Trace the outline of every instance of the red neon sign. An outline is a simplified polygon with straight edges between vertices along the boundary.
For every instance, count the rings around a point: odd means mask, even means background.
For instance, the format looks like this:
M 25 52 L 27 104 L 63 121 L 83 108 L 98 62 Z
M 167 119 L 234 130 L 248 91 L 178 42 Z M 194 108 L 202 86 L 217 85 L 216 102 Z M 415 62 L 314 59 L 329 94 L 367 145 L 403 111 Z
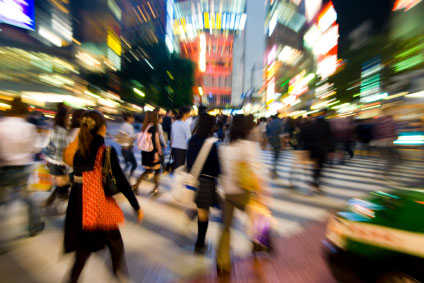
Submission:
M 401 10 L 403 9 L 405 12 L 409 10 L 410 9 L 415 6 L 423 0 L 396 0 L 392 11 Z

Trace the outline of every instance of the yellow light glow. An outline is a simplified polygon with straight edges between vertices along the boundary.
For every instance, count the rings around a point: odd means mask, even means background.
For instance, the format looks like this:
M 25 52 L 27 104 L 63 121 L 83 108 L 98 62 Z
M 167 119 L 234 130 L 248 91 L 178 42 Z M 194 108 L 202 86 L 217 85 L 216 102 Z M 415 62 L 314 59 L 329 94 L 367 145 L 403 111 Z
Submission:
M 183 28 L 185 34 L 186 32 L 187 34 L 187 27 L 185 18 L 182 18 L 181 20 L 181 24 Z
M 216 29 L 221 29 L 221 25 L 222 15 L 221 13 L 217 13 L 216 16 Z
M 215 15 L 216 14 L 212 13 L 211 12 L 210 17 L 211 25 L 210 23 L 211 29 L 215 29 Z
M 81 45 L 81 42 L 80 42 L 74 38 L 72 38 L 72 41 L 78 45 Z
M 110 28 L 108 31 L 107 40 L 107 44 L 117 55 L 121 56 L 121 49 L 122 51 L 121 43 L 118 37 L 117 37 Z
M 8 104 L 2 103 L 0 103 L 0 109 L 4 110 L 9 109 L 12 107 Z
M 204 92 L 203 94 L 203 90 L 201 86 L 198 87 L 200 96 L 203 96 Z
M 209 14 L 208 12 L 204 12 L 204 23 L 205 29 L 209 29 L 210 28 L 209 19 Z

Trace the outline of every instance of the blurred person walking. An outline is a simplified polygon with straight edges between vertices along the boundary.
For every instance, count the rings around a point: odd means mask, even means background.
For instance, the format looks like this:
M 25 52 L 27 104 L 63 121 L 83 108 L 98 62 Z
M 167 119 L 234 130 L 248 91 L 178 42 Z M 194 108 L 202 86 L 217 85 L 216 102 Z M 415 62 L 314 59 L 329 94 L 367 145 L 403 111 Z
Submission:
M 212 147 L 209 153 L 199 176 L 199 184 L 195 200 L 198 210 L 198 233 L 197 240 L 195 244 L 195 250 L 198 254 L 204 252 L 205 246 L 205 238 L 208 226 L 209 212 L 209 208 L 218 205 L 219 199 L 216 191 L 217 179 L 220 173 L 220 164 L 218 156 L 217 144 L 215 143 Z M 197 117 L 197 123 L 194 135 L 189 139 L 187 154 L 187 170 L 190 171 L 205 141 L 212 136 L 215 128 L 215 118 L 204 112 Z
M 171 134 L 171 153 L 173 161 L 172 166 L 174 170 L 179 167 L 185 164 L 186 158 L 186 153 L 188 146 L 188 140 L 190 139 L 191 135 L 190 125 L 186 121 L 189 116 L 190 110 L 188 107 L 184 107 L 179 110 L 179 113 L 177 119 L 172 125 Z
M 172 118 L 172 111 L 170 110 L 168 110 L 163 118 L 163 122 L 162 125 L 164 133 L 164 136 L 166 144 L 167 146 L 171 136 Z
M 378 149 L 380 156 L 385 163 L 384 174 L 385 176 L 389 175 L 393 167 L 402 161 L 402 158 L 400 154 L 394 146 L 394 142 L 397 138 L 398 135 L 395 122 L 391 115 L 383 114 L 383 116 L 377 117 L 374 122 L 373 129 L 373 143 Z
M 336 149 L 334 156 L 333 161 L 340 164 L 345 164 L 345 153 L 347 153 L 351 159 L 355 155 L 352 148 L 354 129 L 353 119 L 349 118 L 334 118 L 330 119 L 331 131 L 332 131 Z
M 323 110 L 318 118 L 314 119 L 312 118 L 308 118 L 311 122 L 307 125 L 302 128 L 301 132 L 300 137 L 303 141 L 304 149 L 310 151 L 310 158 L 314 161 L 313 176 L 313 180 L 311 184 L 312 188 L 315 192 L 321 192 L 320 185 L 320 179 L 323 167 L 326 160 L 329 152 L 332 151 L 333 143 L 331 128 L 330 123 L 324 118 L 328 111 Z
M 167 147 L 167 143 L 165 139 L 165 133 L 163 130 L 163 121 L 164 115 L 159 115 L 158 118 L 158 122 L 157 127 L 158 125 L 158 130 L 160 141 L 161 146 L 163 154 L 160 157 L 160 161 L 162 173 L 166 172 L 165 171 L 165 150 Z
M 80 128 L 80 120 L 81 116 L 85 113 L 85 110 L 83 109 L 77 109 L 73 111 L 71 121 L 70 130 L 68 136 L 69 136 L 68 140 L 71 142 L 75 140 L 77 138 Z
M 262 150 L 265 150 L 268 142 L 267 141 L 266 129 L 267 127 L 267 119 L 264 117 L 263 117 L 259 119 L 259 125 L 258 125 L 260 132 L 261 136 L 261 140 L 260 142 Z
M 69 123 L 69 110 L 63 103 L 59 103 L 57 112 L 54 121 L 54 127 L 48 144 L 44 151 L 45 158 L 50 174 L 54 176 L 55 182 L 55 187 L 53 191 L 43 204 L 46 207 L 52 204 L 58 196 L 62 200 L 68 199 L 70 184 L 70 180 L 68 174 L 68 169 L 63 160 L 63 153 L 70 141 L 68 129 Z
M 207 107 L 203 105 L 200 105 L 198 108 L 198 115 L 195 117 L 190 125 L 190 128 L 192 132 L 193 135 L 195 133 L 198 123 L 198 119 L 200 115 L 207 112 Z
M 142 165 L 145 170 L 140 176 L 134 186 L 134 189 L 137 195 L 138 193 L 138 188 L 140 184 L 143 180 L 147 178 L 148 174 L 154 172 L 154 189 L 150 193 L 151 196 L 155 196 L 158 192 L 160 177 L 161 169 L 160 171 L 161 165 L 160 158 L 163 154 L 163 153 L 160 141 L 160 134 L 158 130 L 158 113 L 155 111 L 147 111 L 145 117 L 143 125 L 137 142 L 139 147 L 142 151 L 141 150 L 142 161 Z M 145 143 L 144 145 L 140 143 Z M 145 148 L 149 148 L 148 150 Z
M 271 177 L 274 179 L 278 177 L 277 170 L 278 165 L 278 161 L 280 156 L 281 148 L 282 150 L 281 136 L 283 133 L 283 124 L 281 120 L 279 119 L 277 115 L 273 115 L 271 120 L 268 124 L 266 128 L 266 132 L 269 143 L 271 145 L 273 153 L 273 168 L 271 172 Z
M 131 178 L 133 175 L 137 167 L 137 162 L 133 150 L 133 146 L 135 137 L 135 133 L 133 125 L 134 121 L 134 116 L 129 113 L 123 113 L 123 117 L 124 121 L 121 126 L 118 132 L 117 141 L 121 146 L 122 155 L 124 159 L 125 166 L 123 171 L 126 173 L 129 168 L 130 170 L 128 177 Z
M 41 219 L 41 214 L 39 206 L 32 200 L 27 189 L 27 183 L 31 170 L 31 166 L 35 155 L 41 148 L 37 147 L 39 137 L 35 126 L 25 120 L 28 113 L 27 105 L 23 103 L 20 98 L 15 98 L 11 104 L 11 109 L 6 112 L 4 117 L 0 119 L 0 206 L 5 206 L 17 199 L 23 200 L 28 207 L 28 229 L 30 236 L 34 236 L 44 229 L 44 223 Z M 5 228 L 1 226 L 2 233 L 6 232 Z
M 370 143 L 372 139 L 372 134 L 373 128 L 372 130 L 372 125 L 369 120 L 365 119 L 367 120 L 361 120 L 357 121 L 357 125 L 355 130 L 358 142 L 360 143 L 358 144 L 359 150 L 359 155 L 364 157 L 369 155 L 370 145 Z
M 247 140 L 250 128 L 248 119 L 242 115 L 237 115 L 233 117 L 230 132 L 230 144 L 219 147 L 219 154 L 221 169 L 221 175 L 220 179 L 224 193 L 223 216 L 222 231 L 217 249 L 216 259 L 217 269 L 219 273 L 231 271 L 230 240 L 230 230 L 234 216 L 234 209 L 236 208 L 244 211 L 251 197 L 251 191 L 247 188 L 242 188 L 240 180 L 243 179 L 241 174 L 249 174 L 246 179 L 253 180 L 258 180 L 261 175 L 262 167 L 260 160 L 260 150 L 257 143 Z M 241 166 L 245 169 L 241 171 Z
M 64 233 L 64 243 L 65 253 L 75 252 L 75 261 L 70 274 L 69 282 L 77 282 L 85 264 L 92 252 L 96 252 L 107 246 L 111 252 L 113 272 L 118 279 L 127 276 L 123 243 L 118 225 L 124 221 L 124 214 L 112 197 L 105 194 L 109 189 L 103 183 L 103 169 L 107 155 L 109 153 L 111 174 L 116 181 L 117 187 L 128 200 L 137 214 L 139 222 L 143 217 L 143 212 L 140 208 L 137 200 L 120 166 L 118 157 L 115 149 L 111 147 L 109 152 L 103 141 L 106 134 L 106 121 L 102 114 L 94 110 L 90 110 L 83 114 L 81 121 L 81 127 L 79 135 L 79 148 L 74 157 L 74 181 L 71 191 L 66 215 Z

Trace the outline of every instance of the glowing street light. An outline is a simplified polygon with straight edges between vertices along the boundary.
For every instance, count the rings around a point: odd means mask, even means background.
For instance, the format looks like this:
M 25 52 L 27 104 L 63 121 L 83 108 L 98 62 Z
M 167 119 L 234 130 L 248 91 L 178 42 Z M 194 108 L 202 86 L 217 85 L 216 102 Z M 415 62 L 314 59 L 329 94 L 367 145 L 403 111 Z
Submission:
M 140 90 L 136 88 L 133 88 L 133 90 L 134 92 L 142 97 L 145 97 L 145 94 Z

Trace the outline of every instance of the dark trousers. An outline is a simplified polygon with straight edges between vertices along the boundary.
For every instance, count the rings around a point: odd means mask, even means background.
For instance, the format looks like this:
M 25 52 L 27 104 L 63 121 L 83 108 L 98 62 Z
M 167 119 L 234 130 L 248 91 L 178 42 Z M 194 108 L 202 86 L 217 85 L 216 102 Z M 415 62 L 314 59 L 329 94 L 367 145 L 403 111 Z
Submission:
M 173 160 L 173 162 L 172 169 L 174 170 L 179 167 L 185 164 L 186 162 L 186 150 L 184 149 L 172 148 L 172 152 L 171 152 Z
M 281 147 L 273 147 L 273 171 L 271 172 L 276 173 L 277 171 L 278 162 L 280 155 L 281 151 Z
M 124 172 L 126 172 L 130 167 L 131 165 L 130 176 L 131 176 L 136 169 L 137 167 L 137 162 L 133 151 L 132 148 L 122 148 L 122 154 L 124 158 L 125 165 Z
M 125 261 L 124 248 L 122 238 L 119 230 L 106 231 L 106 245 L 110 251 L 111 255 L 112 261 L 113 272 L 115 276 L 122 275 L 127 275 L 127 270 Z M 71 272 L 71 278 L 70 282 L 77 282 L 87 260 L 91 254 L 91 251 L 82 247 L 81 247 L 76 250 L 76 256 L 74 265 Z
M 313 170 L 313 181 L 314 185 L 319 186 L 319 181 L 322 171 L 323 166 L 326 160 L 326 155 L 321 155 L 314 158 L 313 158 L 315 162 L 315 167 Z

